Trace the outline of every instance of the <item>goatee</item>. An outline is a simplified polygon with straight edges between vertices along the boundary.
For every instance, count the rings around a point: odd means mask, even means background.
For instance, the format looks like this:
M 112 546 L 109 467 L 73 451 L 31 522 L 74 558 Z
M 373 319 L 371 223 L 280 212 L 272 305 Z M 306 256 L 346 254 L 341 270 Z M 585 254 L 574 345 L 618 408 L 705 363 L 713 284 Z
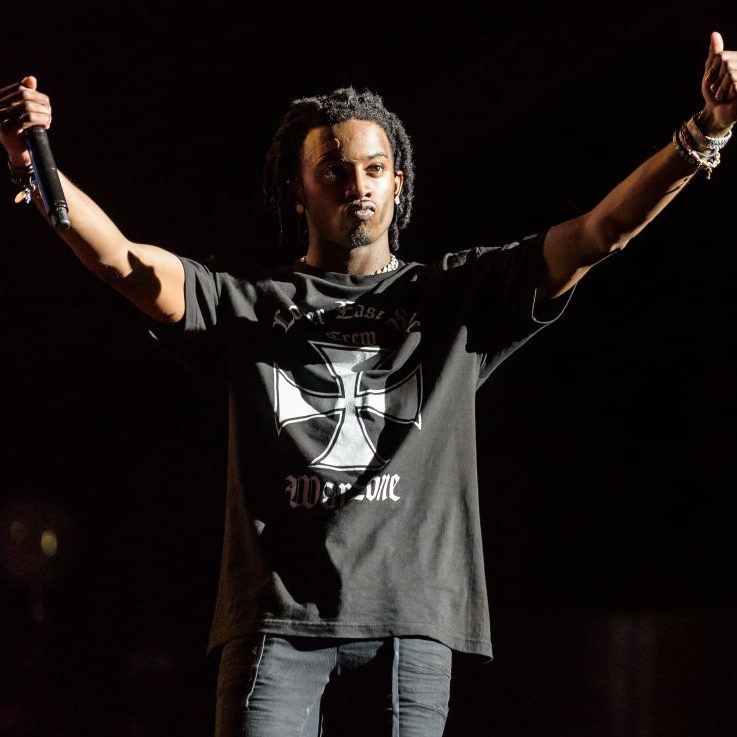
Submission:
M 358 228 L 350 234 L 350 243 L 352 247 L 356 247 L 367 246 L 372 242 L 370 237 L 366 231 L 362 228 Z

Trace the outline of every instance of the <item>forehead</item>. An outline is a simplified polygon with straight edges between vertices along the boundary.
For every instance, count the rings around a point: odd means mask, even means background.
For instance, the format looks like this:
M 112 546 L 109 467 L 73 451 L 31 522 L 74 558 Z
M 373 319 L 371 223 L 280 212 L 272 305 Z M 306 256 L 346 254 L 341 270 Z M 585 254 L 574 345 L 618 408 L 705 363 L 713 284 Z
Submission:
M 302 164 L 316 164 L 324 158 L 337 158 L 354 161 L 384 155 L 391 161 L 391 146 L 383 127 L 374 121 L 351 119 L 336 124 L 316 127 L 309 130 L 302 144 Z

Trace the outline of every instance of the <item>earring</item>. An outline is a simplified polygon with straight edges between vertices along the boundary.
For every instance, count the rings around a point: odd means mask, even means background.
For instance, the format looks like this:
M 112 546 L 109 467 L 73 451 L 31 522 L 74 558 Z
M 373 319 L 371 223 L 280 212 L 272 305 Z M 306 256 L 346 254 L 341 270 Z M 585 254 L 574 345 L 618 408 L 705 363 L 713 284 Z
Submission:
M 295 206 L 296 210 L 299 215 L 303 214 L 305 210 L 304 206 L 301 202 L 297 202 Z
M 396 196 L 395 194 L 394 201 L 395 205 L 399 205 L 400 203 L 400 198 L 398 193 Z

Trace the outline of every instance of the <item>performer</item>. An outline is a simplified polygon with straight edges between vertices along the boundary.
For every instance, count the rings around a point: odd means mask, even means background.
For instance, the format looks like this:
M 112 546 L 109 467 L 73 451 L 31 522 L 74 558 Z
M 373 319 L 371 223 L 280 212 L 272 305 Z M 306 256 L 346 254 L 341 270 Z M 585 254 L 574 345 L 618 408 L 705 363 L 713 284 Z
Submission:
M 725 51 L 719 32 L 712 35 L 702 85 L 704 108 L 676 131 L 672 140 L 625 179 L 588 213 L 502 246 L 455 251 L 428 265 L 398 258 L 399 231 L 409 224 L 414 192 L 412 147 L 401 122 L 376 93 L 345 88 L 292 102 L 267 153 L 264 182 L 267 203 L 278 215 L 281 242 L 303 242 L 304 255 L 297 262 L 236 277 L 153 245 L 131 242 L 92 199 L 62 175 L 71 227 L 59 234 L 88 268 L 149 316 L 157 339 L 213 382 L 226 382 L 229 394 L 228 484 L 223 556 L 209 648 L 220 651 L 216 731 L 221 736 L 391 735 L 429 737 L 442 734 L 447 716 L 453 652 L 492 657 L 477 492 L 475 445 L 475 391 L 509 355 L 561 314 L 577 282 L 596 264 L 625 247 L 699 172 L 712 175 L 737 117 L 737 52 Z M 22 132 L 32 125 L 51 126 L 51 103 L 31 75 L 0 90 L 0 139 L 7 152 L 12 178 L 43 213 Z

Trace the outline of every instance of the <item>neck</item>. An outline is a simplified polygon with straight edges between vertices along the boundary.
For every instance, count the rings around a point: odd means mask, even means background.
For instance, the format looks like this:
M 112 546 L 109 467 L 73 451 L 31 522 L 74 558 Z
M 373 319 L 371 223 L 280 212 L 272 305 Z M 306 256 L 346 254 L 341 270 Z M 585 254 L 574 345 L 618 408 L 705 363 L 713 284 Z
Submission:
M 345 250 L 322 249 L 311 244 L 304 259 L 305 263 L 322 270 L 357 275 L 371 275 L 391 262 L 391 253 L 388 245 L 381 245 L 375 244 L 367 246 L 361 246 Z

